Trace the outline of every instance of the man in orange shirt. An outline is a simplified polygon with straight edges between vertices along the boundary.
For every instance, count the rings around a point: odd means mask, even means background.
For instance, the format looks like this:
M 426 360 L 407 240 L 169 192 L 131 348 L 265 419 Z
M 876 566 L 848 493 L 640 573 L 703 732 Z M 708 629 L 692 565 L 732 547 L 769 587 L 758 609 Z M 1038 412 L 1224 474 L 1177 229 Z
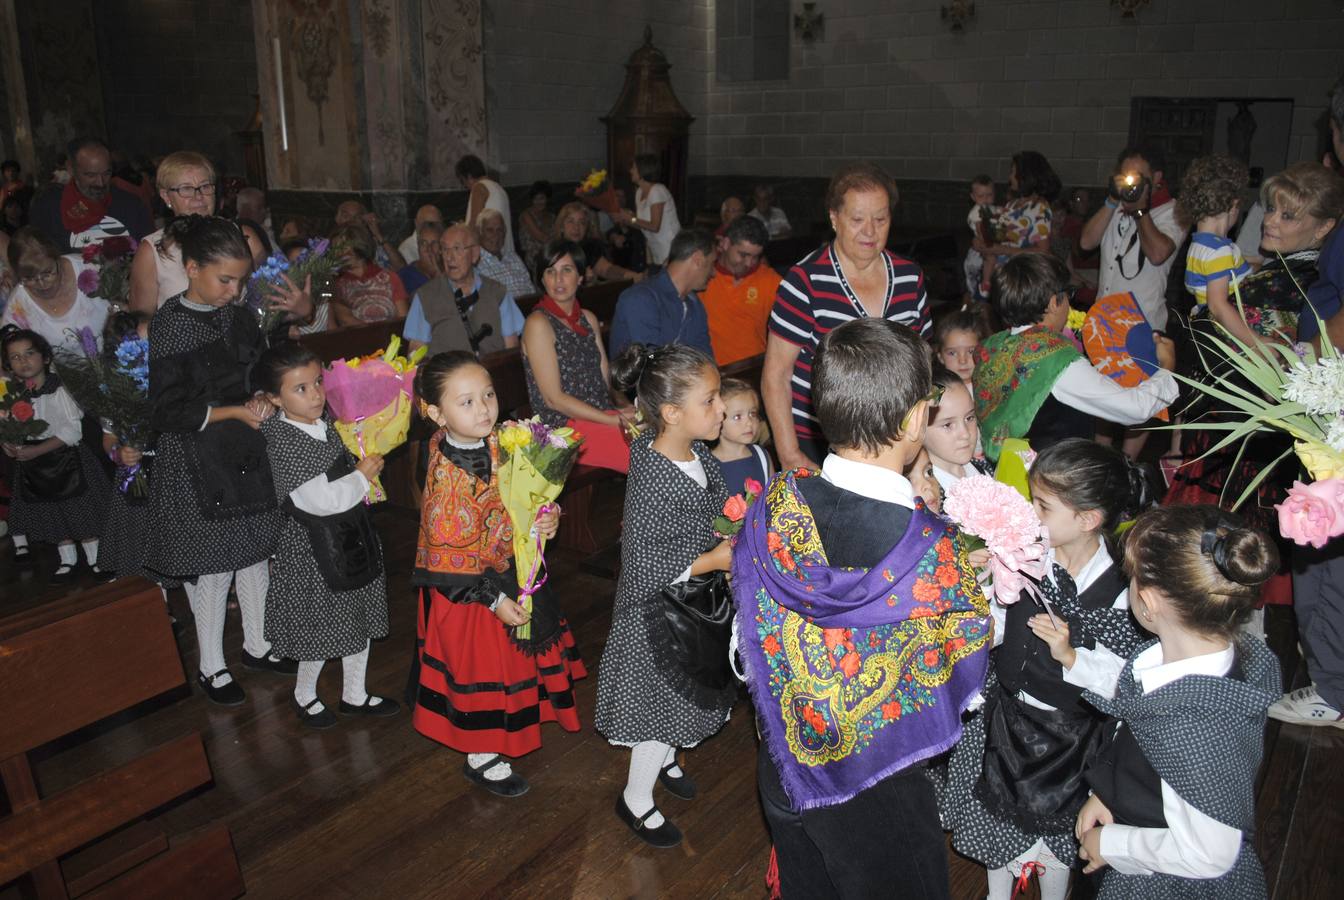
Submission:
M 769 238 L 765 225 L 753 217 L 743 216 L 732 221 L 719 239 L 719 253 L 713 277 L 700 296 L 708 315 L 709 331 L 717 362 L 720 366 L 765 353 L 767 325 L 781 277 L 762 261 L 763 253 Z

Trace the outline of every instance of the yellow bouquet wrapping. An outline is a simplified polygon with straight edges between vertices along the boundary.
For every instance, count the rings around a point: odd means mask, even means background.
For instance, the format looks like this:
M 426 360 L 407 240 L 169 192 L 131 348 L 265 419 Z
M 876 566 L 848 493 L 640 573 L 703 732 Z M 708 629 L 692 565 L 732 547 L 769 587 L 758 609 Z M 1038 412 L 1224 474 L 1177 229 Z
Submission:
M 400 354 L 401 338 L 394 335 L 387 348 L 381 353 L 349 360 L 342 359 L 333 362 L 325 377 L 328 404 L 335 416 L 334 426 L 346 447 L 360 459 L 371 454 L 386 454 L 406 441 L 410 425 L 416 365 L 427 350 L 423 346 L 408 357 Z M 371 484 L 367 499 L 370 503 L 384 501 L 388 495 L 376 477 Z
M 518 602 L 530 616 L 532 608 L 532 596 L 546 581 L 544 554 L 545 539 L 538 534 L 536 524 L 537 517 L 552 508 L 577 457 L 582 435 L 567 427 L 550 428 L 535 417 L 528 420 L 504 422 L 499 431 L 500 461 L 498 475 L 498 489 L 513 528 L 513 548 L 519 588 Z M 531 626 L 529 622 L 515 628 L 519 640 L 531 639 Z

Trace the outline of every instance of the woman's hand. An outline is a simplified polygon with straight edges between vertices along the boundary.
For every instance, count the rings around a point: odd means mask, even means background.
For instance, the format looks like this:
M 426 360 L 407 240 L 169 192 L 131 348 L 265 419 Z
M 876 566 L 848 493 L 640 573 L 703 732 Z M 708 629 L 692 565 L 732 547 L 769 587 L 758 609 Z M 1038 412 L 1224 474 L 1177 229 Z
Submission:
M 214 423 L 232 420 L 240 421 L 257 430 L 264 418 L 248 405 L 227 406 L 212 407 L 209 422 Z
M 549 504 L 548 508 L 537 516 L 535 523 L 538 536 L 548 540 L 554 537 L 558 531 L 561 512 L 558 504 Z
M 612 216 L 613 220 L 619 224 L 624 225 L 632 225 L 635 220 L 635 216 L 630 210 L 618 209 Z
M 366 479 L 371 482 L 380 474 L 384 467 L 384 457 L 380 454 L 370 454 L 359 461 L 355 467 Z
M 1052 658 L 1063 665 L 1066 670 L 1072 668 L 1077 658 L 1077 651 L 1069 644 L 1070 630 L 1066 621 L 1058 620 L 1057 625 L 1047 614 L 1038 614 L 1029 619 L 1028 624 L 1033 633 L 1047 644 Z
M 143 457 L 142 451 L 134 447 L 125 445 L 120 445 L 117 449 L 117 460 L 120 466 L 128 468 L 138 465 L 141 461 Z
M 506 597 L 501 599 L 495 608 L 495 614 L 505 625 L 513 627 L 525 624 L 530 620 L 530 616 L 520 604 L 513 600 Z

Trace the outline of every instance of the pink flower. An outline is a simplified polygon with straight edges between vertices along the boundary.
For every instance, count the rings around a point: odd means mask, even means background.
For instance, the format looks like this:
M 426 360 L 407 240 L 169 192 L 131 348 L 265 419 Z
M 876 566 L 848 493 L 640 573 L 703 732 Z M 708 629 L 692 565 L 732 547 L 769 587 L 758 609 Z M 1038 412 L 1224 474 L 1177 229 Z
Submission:
M 744 517 L 748 505 L 741 495 L 733 494 L 725 503 L 723 509 L 723 515 L 731 521 L 736 522 L 741 521 Z
M 1308 484 L 1295 481 L 1285 502 L 1276 506 L 1281 535 L 1299 545 L 1323 548 L 1330 539 L 1344 534 L 1344 479 L 1328 479 Z
M 749 478 L 744 481 L 744 488 L 747 495 L 752 498 L 760 496 L 763 490 L 763 487 L 760 482 L 754 479 Z
M 87 296 L 93 295 L 97 290 L 99 286 L 99 276 L 97 271 L 90 268 L 82 271 L 77 278 L 77 286 L 79 290 Z
M 1045 560 L 1047 548 L 1044 528 L 1030 503 L 1012 487 L 985 475 L 974 475 L 962 479 L 950 489 L 944 503 L 944 511 L 964 532 L 982 538 L 991 554 L 990 569 L 993 580 L 987 592 L 1005 606 L 1017 601 L 1022 590 L 1035 588 L 1031 580 L 1043 577 L 1046 569 Z

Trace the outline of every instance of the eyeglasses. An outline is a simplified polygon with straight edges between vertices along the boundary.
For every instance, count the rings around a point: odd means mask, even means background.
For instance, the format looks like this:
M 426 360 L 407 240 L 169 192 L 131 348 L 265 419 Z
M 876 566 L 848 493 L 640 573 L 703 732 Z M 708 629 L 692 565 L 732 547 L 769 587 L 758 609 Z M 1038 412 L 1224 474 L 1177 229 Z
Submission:
M 442 249 L 445 254 L 458 256 L 468 254 L 470 250 L 480 246 L 476 244 L 470 245 L 455 245 L 443 247 Z
M 52 266 L 51 268 L 25 276 L 20 276 L 20 282 L 26 285 L 47 285 L 59 280 L 60 272 L 58 266 Z
M 214 196 L 217 186 L 213 183 L 206 183 L 198 185 L 180 185 L 166 189 L 182 199 L 205 196 Z

